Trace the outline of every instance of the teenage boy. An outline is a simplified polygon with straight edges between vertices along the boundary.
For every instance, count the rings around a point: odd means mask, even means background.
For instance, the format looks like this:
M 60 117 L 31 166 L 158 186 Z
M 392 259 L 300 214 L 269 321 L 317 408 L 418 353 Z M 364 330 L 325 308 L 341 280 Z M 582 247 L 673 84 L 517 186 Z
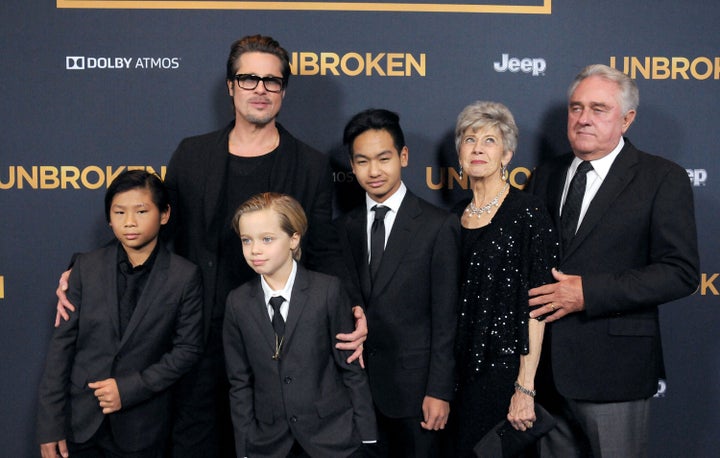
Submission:
M 352 318 L 348 312 L 349 300 L 337 278 L 307 270 L 298 264 L 301 254 L 301 241 L 307 229 L 307 218 L 300 204 L 290 196 L 274 193 L 262 193 L 251 198 L 239 207 L 233 219 L 233 225 L 241 241 L 245 260 L 258 275 L 228 295 L 223 336 L 227 370 L 230 383 L 230 404 L 238 457 L 300 457 L 335 458 L 364 456 L 363 442 L 376 442 L 376 423 L 366 374 L 357 363 L 346 363 L 347 353 L 335 348 L 335 334 L 352 330 Z
M 105 197 L 105 215 L 118 242 L 77 257 L 69 281 L 68 297 L 76 307 L 69 320 L 61 322 L 51 339 L 44 373 L 39 390 L 38 437 L 42 457 L 71 456 L 132 456 L 138 458 L 161 456 L 169 431 L 170 386 L 194 365 L 201 355 L 203 334 L 201 278 L 198 269 L 188 261 L 170 253 L 157 241 L 160 228 L 168 221 L 170 210 L 168 193 L 158 176 L 140 170 L 123 172 L 110 184 Z
M 409 191 L 402 182 L 401 171 L 408 163 L 408 152 L 397 114 L 386 110 L 370 109 L 354 116 L 344 130 L 344 143 L 349 151 L 352 169 L 359 184 L 366 192 L 366 203 L 336 221 L 346 263 L 352 277 L 348 282 L 354 287 L 353 298 L 364 305 L 370 332 L 363 351 L 378 420 L 379 436 L 378 446 L 384 456 L 398 457 L 403 456 L 422 457 L 439 456 L 438 431 L 445 427 L 453 391 L 454 345 L 459 259 L 459 223 L 457 217 L 422 200 Z

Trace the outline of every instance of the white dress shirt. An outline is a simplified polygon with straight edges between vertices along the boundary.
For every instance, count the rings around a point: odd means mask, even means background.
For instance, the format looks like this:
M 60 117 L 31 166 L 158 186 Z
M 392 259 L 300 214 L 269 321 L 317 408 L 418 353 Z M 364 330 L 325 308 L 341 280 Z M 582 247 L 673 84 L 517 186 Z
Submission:
M 587 211 L 591 202 L 597 193 L 609 171 L 614 161 L 624 146 L 624 139 L 621 137 L 619 144 L 608 154 L 602 158 L 590 161 L 593 169 L 586 174 L 587 178 L 585 191 L 578 220 L 577 231 Z M 567 172 L 561 203 L 561 212 L 572 180 L 579 165 L 583 160 L 575 156 Z
M 385 236 L 384 246 L 386 246 L 393 225 L 401 204 L 407 192 L 405 185 L 401 181 L 401 184 L 397 191 L 382 203 L 379 203 L 370 198 L 366 192 L 366 198 L 367 222 L 366 231 L 367 249 L 369 254 L 371 250 L 370 244 L 371 236 L 371 227 L 375 217 L 375 213 L 372 209 L 375 205 L 388 207 L 389 209 L 384 218 Z M 368 263 L 370 259 L 368 255 Z
M 297 272 L 297 264 L 295 260 L 293 260 L 293 267 L 286 283 L 283 289 L 279 290 L 272 290 L 271 288 L 265 280 L 263 276 L 261 276 L 261 284 L 264 294 L 264 298 L 269 317 L 270 317 L 271 322 L 274 315 L 273 307 L 268 302 L 273 297 L 282 296 L 285 300 L 279 309 L 284 321 L 287 321 L 287 319 L 292 290 Z

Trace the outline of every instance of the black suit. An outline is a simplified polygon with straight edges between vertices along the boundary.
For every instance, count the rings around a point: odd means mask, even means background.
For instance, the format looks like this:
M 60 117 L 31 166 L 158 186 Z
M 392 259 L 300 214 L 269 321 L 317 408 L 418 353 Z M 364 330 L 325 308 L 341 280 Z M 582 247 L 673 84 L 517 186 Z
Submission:
M 630 430 L 643 434 L 647 427 L 646 401 L 657 391 L 658 378 L 665 377 L 657 306 L 690 294 L 696 289 L 699 279 L 699 263 L 692 191 L 686 171 L 668 160 L 639 151 L 627 140 L 592 201 L 573 239 L 561 255 L 559 270 L 566 274 L 581 276 L 585 310 L 565 316 L 548 327 L 542 362 L 557 391 L 566 401 L 559 404 L 566 412 L 563 417 L 579 419 L 579 424 L 595 453 L 606 447 L 626 447 L 628 451 L 639 443 L 624 433 Z M 561 197 L 567 171 L 574 156 L 568 153 L 539 168 L 533 174 L 527 190 L 544 199 L 559 229 Z M 628 407 L 619 414 L 626 420 L 601 421 L 610 440 L 596 439 L 595 423 L 586 421 L 615 403 L 622 403 Z M 568 447 L 563 439 L 555 443 L 554 447 Z M 539 386 L 540 394 L 548 388 Z
M 628 140 L 615 160 L 601 187 L 592 201 L 572 243 L 562 255 L 559 269 L 566 274 L 582 276 L 585 311 L 567 316 L 552 325 L 551 356 L 555 384 L 562 395 L 575 399 L 604 402 L 638 399 L 651 396 L 656 392 L 658 378 L 664 376 L 658 318 L 658 305 L 689 295 L 696 289 L 699 281 L 699 264 L 692 190 L 685 170 L 665 159 L 638 151 Z M 544 199 L 553 218 L 559 224 L 560 200 L 567 170 L 574 156 L 569 153 L 534 171 L 528 190 Z
M 53 442 L 65 438 L 80 443 L 89 440 L 99 428 L 105 417 L 88 383 L 111 378 L 116 379 L 122 405 L 121 411 L 106 415 L 116 444 L 130 452 L 158 444 L 167 433 L 170 392 L 168 388 L 196 363 L 202 351 L 202 292 L 200 275 L 196 266 L 160 247 L 152 269 L 126 330 L 120 338 L 117 287 L 117 243 L 77 257 L 69 280 L 68 299 L 77 307 L 68 321 L 63 321 L 53 334 L 46 361 L 46 367 L 39 391 L 38 436 L 39 443 Z
M 456 322 L 459 258 L 459 225 L 457 217 L 424 201 L 408 191 L 402 202 L 391 230 L 374 284 L 371 286 L 368 264 L 367 211 L 364 205 L 355 209 L 335 222 L 348 269 L 352 273 L 347 285 L 354 288 L 354 295 L 361 300 L 367 317 L 369 332 L 364 355 L 374 402 L 379 412 L 390 418 L 412 418 L 419 425 L 422 418 L 422 403 L 425 396 L 446 400 L 452 400 L 454 384 L 454 359 L 453 348 Z
M 353 324 L 350 303 L 337 278 L 309 271 L 299 265 L 289 305 L 284 341 L 279 361 L 272 358 L 275 348 L 275 337 L 259 277 L 232 291 L 228 297 L 223 336 L 227 369 L 231 386 L 230 397 L 237 456 L 286 457 L 296 440 L 310 456 L 334 458 L 348 456 L 361 446 L 362 441 L 376 440 L 376 426 L 371 397 L 366 375 L 357 363 L 346 364 L 348 353 L 335 349 L 335 333 L 353 331 Z

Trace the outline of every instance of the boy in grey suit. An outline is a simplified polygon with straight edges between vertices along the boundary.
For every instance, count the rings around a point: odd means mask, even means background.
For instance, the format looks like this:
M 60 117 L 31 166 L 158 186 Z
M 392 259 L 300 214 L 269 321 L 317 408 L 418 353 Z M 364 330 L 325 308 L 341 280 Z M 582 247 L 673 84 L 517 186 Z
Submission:
M 202 288 L 198 268 L 186 260 L 170 253 L 157 242 L 160 229 L 168 220 L 170 213 L 168 194 L 158 176 L 139 170 L 123 172 L 110 184 L 105 197 L 106 217 L 119 242 L 79 256 L 75 261 L 69 283 L 68 296 L 76 308 L 68 321 L 63 321 L 53 334 L 39 391 L 38 438 L 42 457 L 71 456 L 111 456 L 160 457 L 168 439 L 170 386 L 196 363 L 202 351 Z
M 335 334 L 353 330 L 353 321 L 348 299 L 337 278 L 307 270 L 298 264 L 301 239 L 307 228 L 307 219 L 299 203 L 290 196 L 274 193 L 263 193 L 253 197 L 240 206 L 233 219 L 233 225 L 241 240 L 244 258 L 258 275 L 255 279 L 232 291 L 228 297 L 223 332 L 224 351 L 230 387 L 230 404 L 237 456 L 264 457 L 300 457 L 335 458 L 365 456 L 364 443 L 376 441 L 376 424 L 366 374 L 357 363 L 347 364 L 348 353 L 335 349 Z

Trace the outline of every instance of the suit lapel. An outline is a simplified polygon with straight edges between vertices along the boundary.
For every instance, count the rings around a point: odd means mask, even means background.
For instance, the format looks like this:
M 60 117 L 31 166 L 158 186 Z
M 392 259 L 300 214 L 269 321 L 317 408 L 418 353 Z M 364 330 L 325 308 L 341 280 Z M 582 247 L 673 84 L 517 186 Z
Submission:
M 228 135 L 235 123 L 231 123 L 222 134 L 218 136 L 217 142 L 208 149 L 205 155 L 208 162 L 208 172 L 205 177 L 205 182 L 204 205 L 203 205 L 205 229 L 208 234 L 217 232 L 212 230 L 212 225 L 215 219 L 215 215 L 221 213 L 220 208 L 224 199 L 221 199 L 221 194 L 226 178 L 226 174 L 228 155 Z
M 118 267 L 117 256 L 117 249 L 121 249 L 117 243 L 107 248 L 105 255 L 104 266 L 101 271 L 101 276 L 99 284 L 107 285 L 105 292 L 105 300 L 104 302 L 107 306 L 107 316 L 109 316 L 111 321 L 111 326 L 114 332 L 115 341 L 118 342 L 120 339 L 119 324 L 119 308 L 117 286 L 117 271 Z
M 251 287 L 249 293 L 249 302 L 247 305 L 248 312 L 251 318 L 256 324 L 268 346 L 274 354 L 275 348 L 275 335 L 269 315 L 261 285 L 259 275 L 256 278 L 251 281 Z
M 626 143 L 622 150 L 613 163 L 609 171 L 597 193 L 593 199 L 580 225 L 576 234 L 564 255 L 566 257 L 572 253 L 587 237 L 606 214 L 610 207 L 622 191 L 633 178 L 636 172 L 635 166 L 638 160 L 637 151 L 626 139 Z
M 415 221 L 421 214 L 422 212 L 419 205 L 418 198 L 408 190 L 401 204 L 390 233 L 372 289 L 372 294 L 376 295 L 384 289 L 386 285 L 390 282 L 394 274 L 405 254 L 409 249 L 413 242 L 412 233 L 419 227 Z
M 302 267 L 298 265 L 296 276 L 292 291 L 291 301 L 289 306 L 285 332 L 285 345 L 288 345 L 291 341 L 294 331 L 305 308 L 309 297 L 309 289 L 310 285 L 307 271 Z
M 126 343 L 144 317 L 152 306 L 157 306 L 156 298 L 164 289 L 167 282 L 170 259 L 170 253 L 161 245 L 158 249 L 157 255 L 144 288 L 137 302 L 120 344 L 122 346 Z
M 560 231 L 561 226 L 560 221 L 560 214 L 562 199 L 562 195 L 567 175 L 568 169 L 575 155 L 570 154 L 560 162 L 559 166 L 552 171 L 548 182 L 553 184 L 549 187 L 548 196 L 548 208 L 558 231 Z

